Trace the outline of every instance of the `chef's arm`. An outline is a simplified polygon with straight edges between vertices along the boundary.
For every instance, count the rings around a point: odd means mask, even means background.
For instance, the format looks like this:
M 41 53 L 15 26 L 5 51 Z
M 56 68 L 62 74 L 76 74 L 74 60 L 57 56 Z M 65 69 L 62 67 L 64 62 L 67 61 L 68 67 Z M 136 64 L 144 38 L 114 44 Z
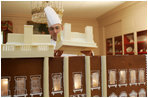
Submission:
M 80 52 L 86 56 L 94 56 L 94 54 L 92 50 L 84 50 L 86 51 L 82 51 Z
M 54 50 L 54 57 L 61 57 L 61 56 L 63 53 L 63 51 L 61 50 Z

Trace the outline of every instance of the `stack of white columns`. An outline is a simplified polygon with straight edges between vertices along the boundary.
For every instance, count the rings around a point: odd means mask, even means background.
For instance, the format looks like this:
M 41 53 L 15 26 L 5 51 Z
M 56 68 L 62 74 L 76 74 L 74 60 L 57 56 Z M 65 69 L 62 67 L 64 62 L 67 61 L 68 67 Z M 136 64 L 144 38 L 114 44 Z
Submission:
M 43 81 L 43 96 L 45 97 L 49 97 L 49 59 L 50 58 L 46 57 L 44 59 L 44 66 L 43 70 L 44 68 Z M 64 78 L 63 76 L 64 82 L 63 81 L 64 85 L 63 83 L 64 87 L 64 97 L 69 97 L 69 57 L 64 57 L 63 68 L 64 69 L 63 74 Z M 86 82 L 85 80 L 86 84 L 86 97 L 91 97 L 91 78 L 90 63 L 90 56 L 86 56 L 85 59 L 85 72 Z M 101 73 L 102 77 L 101 75 L 102 79 L 101 78 L 102 85 L 102 97 L 107 97 L 107 83 L 106 68 L 106 56 L 101 56 Z

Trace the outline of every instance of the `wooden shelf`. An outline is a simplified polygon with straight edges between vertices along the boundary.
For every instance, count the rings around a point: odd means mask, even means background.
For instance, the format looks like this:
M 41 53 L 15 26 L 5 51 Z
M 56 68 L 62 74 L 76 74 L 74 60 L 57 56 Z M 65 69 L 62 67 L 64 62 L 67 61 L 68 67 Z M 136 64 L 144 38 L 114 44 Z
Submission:
M 138 41 L 137 43 L 139 44 L 144 43 L 146 43 L 146 41 Z
M 107 47 L 112 47 L 112 45 L 107 45 Z
M 130 42 L 132 43 L 123 43 L 126 45 L 131 45 L 132 44 L 133 46 L 134 42 Z
M 138 54 L 147 54 L 147 52 L 138 52 Z
M 125 54 L 134 54 L 134 52 L 125 52 Z
M 123 54 L 120 52 L 115 52 L 115 54 Z
M 122 46 L 122 44 L 117 44 L 114 46 Z
M 107 53 L 107 55 L 113 55 L 113 53 Z

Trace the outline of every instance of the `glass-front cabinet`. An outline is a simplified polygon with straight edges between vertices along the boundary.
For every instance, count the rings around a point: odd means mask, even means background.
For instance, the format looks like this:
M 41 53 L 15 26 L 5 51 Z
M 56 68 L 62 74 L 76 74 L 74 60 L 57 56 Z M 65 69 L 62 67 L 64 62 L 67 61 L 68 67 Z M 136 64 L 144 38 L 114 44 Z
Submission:
M 147 30 L 141 30 L 143 31 L 132 32 L 126 33 L 128 34 L 124 34 L 117 36 L 113 36 L 109 38 L 106 38 L 106 55 L 146 55 L 147 53 Z
M 107 40 L 106 38 L 106 54 L 109 55 L 113 55 L 113 42 L 112 38 L 108 38 Z
M 115 48 L 115 55 L 122 55 L 122 36 L 118 36 L 117 37 L 116 36 L 114 40 Z
M 139 55 L 143 54 L 147 54 L 147 30 L 143 30 L 145 31 L 141 31 L 137 32 L 137 44 L 138 50 L 137 50 Z
M 134 33 L 132 33 L 124 35 L 124 54 L 129 55 L 133 55 L 134 53 Z

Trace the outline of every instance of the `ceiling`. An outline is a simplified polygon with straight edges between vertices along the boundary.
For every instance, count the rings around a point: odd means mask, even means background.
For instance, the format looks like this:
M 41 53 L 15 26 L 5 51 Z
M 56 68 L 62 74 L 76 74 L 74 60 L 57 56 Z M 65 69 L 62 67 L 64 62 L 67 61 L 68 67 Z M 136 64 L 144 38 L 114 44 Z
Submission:
M 63 2 L 64 10 L 64 17 L 68 17 L 83 18 L 96 18 L 102 15 L 116 7 L 125 2 L 126 1 L 61 1 Z M 9 16 L 16 16 L 31 17 L 31 1 L 2 1 L 1 4 L 1 15 L 2 17 Z

